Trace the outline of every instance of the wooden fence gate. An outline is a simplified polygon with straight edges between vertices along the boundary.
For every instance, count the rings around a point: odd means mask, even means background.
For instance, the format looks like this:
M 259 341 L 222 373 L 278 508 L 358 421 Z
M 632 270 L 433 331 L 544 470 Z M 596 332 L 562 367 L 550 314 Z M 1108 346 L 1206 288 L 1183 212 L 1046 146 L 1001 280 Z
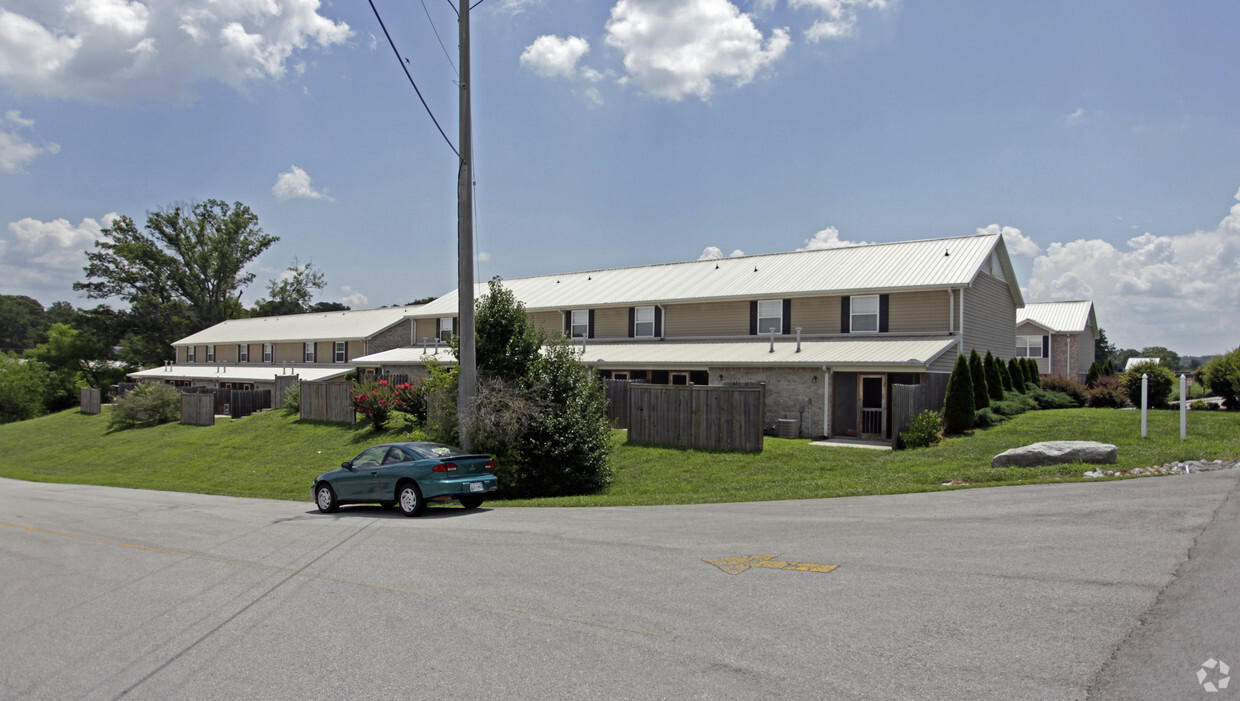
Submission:
M 353 383 L 349 382 L 310 382 L 302 381 L 300 385 L 300 418 L 304 420 L 313 420 L 346 423 L 351 424 L 355 423 L 356 417 L 352 396 Z
M 629 440 L 633 442 L 712 450 L 761 452 L 763 448 L 763 423 L 765 412 L 765 386 L 683 386 L 632 384 L 628 387 L 629 399 Z
M 275 378 L 275 390 L 272 399 L 272 406 L 275 408 L 284 408 L 286 401 L 286 393 L 288 388 L 296 385 L 300 382 L 299 376 L 295 374 L 289 375 L 277 375 Z
M 208 393 L 182 393 L 180 397 L 181 403 L 181 424 L 205 426 L 214 426 L 215 414 L 215 397 Z
M 892 386 L 891 429 L 892 447 L 896 445 L 899 434 L 913 417 L 926 410 L 941 411 L 945 404 L 945 396 L 949 375 L 941 373 L 926 373 L 922 384 L 914 385 L 896 384 Z

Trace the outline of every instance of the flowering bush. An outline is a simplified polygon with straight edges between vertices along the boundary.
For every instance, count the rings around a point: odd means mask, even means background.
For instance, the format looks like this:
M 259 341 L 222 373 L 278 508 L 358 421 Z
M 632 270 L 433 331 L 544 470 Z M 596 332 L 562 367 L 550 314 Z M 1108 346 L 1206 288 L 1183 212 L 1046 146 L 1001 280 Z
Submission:
M 427 404 L 424 389 L 427 384 L 425 380 L 417 380 L 413 383 L 407 382 L 396 385 L 393 389 L 393 397 L 395 404 L 395 409 L 412 416 L 420 423 L 424 424 L 427 417 Z
M 392 388 L 387 380 L 380 380 L 376 382 L 368 382 L 354 387 L 352 394 L 355 409 L 366 417 L 375 432 L 382 431 L 396 406 L 396 402 Z

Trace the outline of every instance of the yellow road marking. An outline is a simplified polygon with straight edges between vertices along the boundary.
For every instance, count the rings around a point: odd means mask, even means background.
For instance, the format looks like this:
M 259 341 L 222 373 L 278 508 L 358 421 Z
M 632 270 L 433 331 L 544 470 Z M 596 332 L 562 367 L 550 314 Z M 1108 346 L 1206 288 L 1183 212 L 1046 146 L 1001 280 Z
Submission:
M 725 572 L 734 575 L 739 574 L 750 568 L 762 568 L 816 572 L 829 572 L 836 569 L 838 565 L 781 561 L 775 560 L 776 555 L 753 555 L 749 556 L 730 557 L 715 559 L 704 559 L 704 561 L 716 566 Z
M 246 561 L 148 546 L 78 534 L 62 532 L 0 521 L 3 526 L 108 545 L 215 562 L 300 576 L 306 578 L 365 587 L 374 589 L 420 596 L 515 613 L 564 621 L 657 637 L 664 636 L 666 632 L 610 623 L 587 618 L 435 592 L 398 587 L 370 582 L 307 572 L 294 569 Z

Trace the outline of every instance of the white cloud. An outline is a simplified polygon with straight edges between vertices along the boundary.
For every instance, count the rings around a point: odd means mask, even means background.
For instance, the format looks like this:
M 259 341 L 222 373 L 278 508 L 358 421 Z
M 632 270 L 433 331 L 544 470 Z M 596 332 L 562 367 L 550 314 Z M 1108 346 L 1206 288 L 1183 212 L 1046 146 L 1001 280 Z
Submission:
M 572 36 L 564 38 L 552 35 L 544 35 L 539 37 L 524 50 L 520 57 L 520 64 L 540 76 L 547 78 L 572 78 L 577 75 L 577 63 L 590 49 L 588 41 L 584 38 Z
M 195 83 L 215 79 L 237 87 L 250 81 L 282 79 L 294 54 L 313 47 L 323 49 L 345 42 L 352 32 L 345 22 L 335 22 L 319 14 L 320 0 L 147 0 L 50 0 L 25 5 L 21 13 L 0 9 L 0 82 L 21 94 L 119 104 L 143 97 L 162 99 L 186 97 Z
M 790 42 L 788 29 L 777 28 L 765 39 L 748 14 L 742 13 L 728 0 L 620 0 L 613 8 L 605 30 L 605 43 L 622 52 L 626 74 L 620 81 L 655 97 L 678 101 L 688 96 L 709 100 L 717 80 L 728 80 L 738 86 L 746 85 L 783 56 Z
M 46 153 L 54 154 L 59 152 L 60 148 L 58 144 L 47 142 L 36 145 L 17 132 L 22 129 L 31 130 L 35 123 L 32 119 L 23 118 L 19 110 L 7 110 L 0 122 L 0 173 L 8 173 L 12 174 L 25 173 L 25 166 L 40 156 Z M 15 129 L 11 130 L 7 128 L 5 123 L 13 125 Z
M 724 257 L 721 249 L 714 246 L 707 246 L 697 260 L 712 260 L 721 259 Z M 739 249 L 735 249 L 728 257 L 741 257 L 745 255 L 743 251 Z
M 1060 299 L 1093 299 L 1100 324 L 1107 331 L 1109 339 L 1119 347 L 1167 346 L 1183 354 L 1200 354 L 1230 350 L 1240 344 L 1240 328 L 1228 320 L 1240 319 L 1240 206 L 1238 202 L 1214 230 L 1174 236 L 1156 236 L 1149 233 L 1130 239 L 1121 248 L 1099 239 L 1052 243 L 1044 254 L 1035 259 L 1029 287 L 1029 301 L 1050 301 Z
M 82 279 L 82 270 L 86 262 L 85 252 L 94 248 L 95 242 L 104 238 L 101 229 L 109 227 L 117 215 L 111 212 L 100 219 L 84 218 L 76 227 L 63 218 L 45 222 L 28 217 L 8 224 L 8 236 L 0 242 L 0 278 L 5 280 L 6 294 L 28 294 L 46 303 L 71 297 L 71 284 Z
M 797 9 L 808 8 L 821 13 L 821 18 L 815 21 L 806 32 L 806 38 L 813 43 L 826 39 L 841 39 L 853 37 L 857 34 L 857 11 L 868 9 L 884 10 L 893 7 L 899 0 L 789 0 L 790 6 Z
M 279 174 L 276 182 L 272 188 L 272 193 L 281 201 L 295 198 L 330 199 L 325 193 L 314 189 L 311 178 L 306 171 L 293 164 L 290 169 Z
M 489 262 L 491 259 L 491 255 L 484 251 L 478 253 L 477 257 L 479 262 Z
M 1078 107 L 1075 111 L 1062 117 L 1062 121 L 1066 124 L 1070 126 L 1076 125 L 1082 122 L 1086 117 L 1084 109 Z
M 1015 256 L 1036 256 L 1042 253 L 1042 249 L 1029 237 L 1023 234 L 1020 229 L 1014 227 L 992 224 L 983 228 L 977 228 L 977 234 L 1002 235 L 1004 241 L 1010 255 Z
M 544 0 L 501 0 L 496 7 L 496 11 L 505 14 L 514 15 L 519 14 L 530 8 L 542 5 Z
M 355 309 L 364 308 L 368 303 L 368 297 L 360 291 L 355 290 L 350 286 L 344 285 L 339 288 L 343 294 L 337 301 L 348 306 Z
M 836 227 L 832 226 L 816 233 L 812 238 L 804 240 L 804 246 L 795 250 L 801 251 L 826 249 L 864 245 L 870 245 L 870 243 L 862 241 L 858 242 L 847 241 L 839 239 L 839 232 Z

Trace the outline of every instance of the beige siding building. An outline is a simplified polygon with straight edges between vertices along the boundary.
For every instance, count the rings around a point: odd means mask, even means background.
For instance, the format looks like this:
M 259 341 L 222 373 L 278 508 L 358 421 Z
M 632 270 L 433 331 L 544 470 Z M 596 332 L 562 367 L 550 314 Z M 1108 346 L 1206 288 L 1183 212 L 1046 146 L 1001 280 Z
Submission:
M 546 333 L 561 332 L 582 345 L 582 360 L 604 377 L 674 385 L 764 382 L 767 387 L 767 421 L 797 419 L 803 435 L 890 437 L 890 407 L 893 384 L 923 384 L 929 375 L 950 373 L 957 354 L 975 349 L 1006 360 L 1013 356 L 1017 310 L 1024 304 L 1002 238 L 995 235 L 972 236 L 571 273 L 506 280 L 503 284 L 524 305 L 531 321 Z M 422 344 L 356 358 L 359 368 L 424 375 L 427 362 L 454 362 L 451 355 Z M 455 291 L 410 314 L 417 326 L 457 314 L 458 299 Z M 475 287 L 475 299 L 488 293 L 485 283 Z
M 1035 358 L 1042 375 L 1058 375 L 1080 380 L 1086 376 L 1095 356 L 1095 346 L 1100 334 L 1092 301 L 1030 303 L 1018 311 L 1016 318 L 1016 352 L 1018 356 Z

